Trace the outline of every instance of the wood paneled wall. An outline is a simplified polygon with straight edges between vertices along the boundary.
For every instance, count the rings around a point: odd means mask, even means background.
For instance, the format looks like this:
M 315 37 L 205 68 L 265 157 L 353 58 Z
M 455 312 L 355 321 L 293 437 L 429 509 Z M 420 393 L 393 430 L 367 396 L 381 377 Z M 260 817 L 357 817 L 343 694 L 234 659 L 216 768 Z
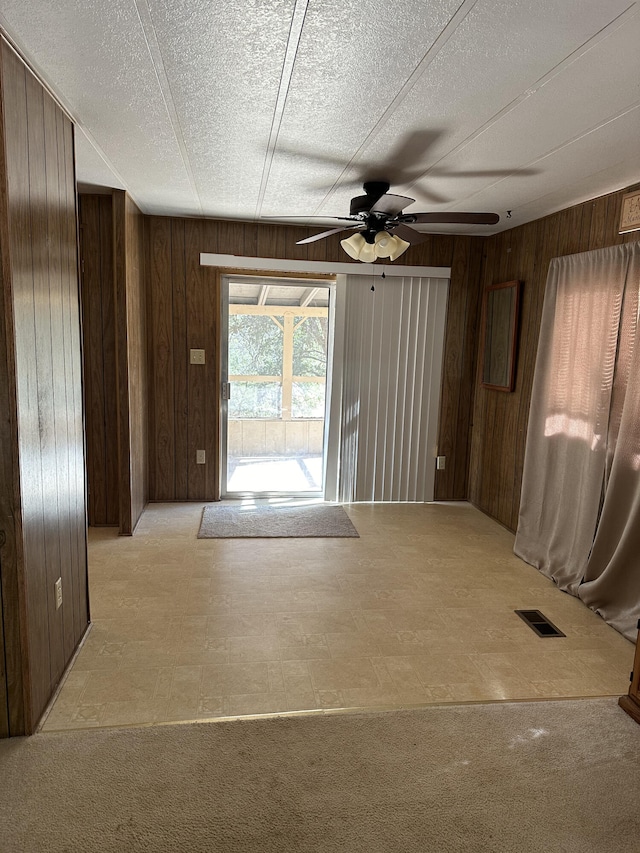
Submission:
M 200 266 L 199 255 L 208 239 L 212 223 L 199 220 L 170 219 L 153 217 L 148 220 L 149 325 L 149 495 L 151 500 L 215 500 L 218 496 L 218 362 L 219 284 L 214 270 Z M 205 365 L 189 365 L 189 348 L 205 349 Z M 196 464 L 197 449 L 205 450 L 206 464 Z
M 81 280 L 83 328 L 84 385 L 89 524 L 97 526 L 119 526 L 119 493 L 116 346 L 114 286 L 113 207 L 111 193 L 99 195 L 79 195 Z
M 131 535 L 148 500 L 148 407 L 145 256 L 144 243 L 145 219 L 125 191 L 115 190 L 106 194 L 84 194 L 80 196 L 80 239 L 82 266 L 83 332 L 85 371 L 85 395 L 90 525 L 118 525 L 120 534 Z
M 512 394 L 482 388 L 476 381 L 473 415 L 473 429 L 468 498 L 479 508 L 514 532 L 517 526 L 527 426 L 540 323 L 548 268 L 551 258 L 633 241 L 640 239 L 638 231 L 619 236 L 618 228 L 623 190 L 567 209 L 487 239 L 478 297 L 489 284 L 516 279 L 523 281 L 517 360 L 516 386 Z
M 7 664 L 9 734 L 32 732 L 88 624 L 85 469 L 83 429 L 75 182 L 72 123 L 5 42 L 0 40 L 3 109 L 0 225 L 4 312 L 4 392 L 9 416 L 3 424 L 3 486 L 1 527 L 9 543 L 2 547 L 2 603 Z M 56 610 L 55 582 L 62 578 L 63 605 Z
M 131 535 L 148 500 L 148 403 L 146 313 L 146 288 L 144 264 L 144 218 L 136 206 L 124 191 L 113 190 L 114 232 L 114 265 L 115 281 L 118 402 L 118 448 L 119 470 L 120 534 Z
M 214 500 L 218 497 L 219 475 L 218 416 L 219 386 L 218 344 L 220 303 L 218 275 L 214 269 L 199 266 L 200 252 L 217 252 L 256 257 L 348 262 L 337 237 L 298 247 L 296 241 L 315 232 L 304 228 L 206 220 L 148 217 L 147 249 L 149 326 L 149 495 L 151 500 Z M 407 251 L 402 260 L 407 264 L 452 267 L 443 374 L 439 453 L 447 456 L 447 469 L 436 472 L 436 497 L 440 499 L 462 499 L 466 497 L 470 434 L 470 411 L 476 350 L 478 287 L 482 238 L 434 236 Z M 189 348 L 205 348 L 206 366 L 189 365 Z M 196 465 L 196 449 L 205 449 L 207 465 Z
M 435 485 L 435 500 L 467 500 L 469 462 L 471 447 L 471 415 L 478 334 L 479 311 L 479 294 L 477 284 L 481 269 L 483 237 L 455 237 L 451 262 L 451 274 L 447 320 L 444 345 L 444 356 L 438 446 L 438 454 L 447 457 L 445 470 L 436 470 Z
M 15 512 L 19 499 L 16 490 L 19 479 L 17 448 L 18 443 L 16 418 L 17 410 L 15 395 L 15 357 L 13 343 L 13 297 L 10 285 L 11 275 L 9 248 L 9 226 L 5 195 L 2 191 L 0 214 L 0 255 L 1 261 L 0 316 L 0 585 L 0 738 L 9 736 L 11 729 L 20 730 L 22 719 L 15 711 L 10 725 L 10 708 L 17 709 L 22 700 L 24 683 L 22 649 L 20 641 L 20 596 L 17 567 L 22 557 L 20 518 Z M 0 145 L 0 193 L 6 185 L 6 166 L 4 145 Z M 0 134 L 4 125 L 4 100 L 0 88 Z M 3 75 L 0 64 L 0 82 Z

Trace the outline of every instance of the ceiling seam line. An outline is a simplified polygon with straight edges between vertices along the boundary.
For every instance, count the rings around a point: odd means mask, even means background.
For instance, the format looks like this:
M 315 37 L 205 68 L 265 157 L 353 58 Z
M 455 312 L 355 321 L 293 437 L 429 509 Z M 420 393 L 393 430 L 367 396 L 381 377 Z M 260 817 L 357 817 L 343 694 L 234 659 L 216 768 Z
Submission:
M 433 163 L 407 186 L 408 191 L 425 179 L 443 160 L 458 153 L 477 139 L 495 124 L 535 94 L 565 69 L 569 67 L 626 23 L 627 17 L 634 17 L 638 12 L 638 6 L 634 3 L 573 51 L 560 62 L 555 65 L 528 88 L 490 118 L 479 128 L 446 153 Z M 519 170 L 514 170 L 515 175 Z
M 463 2 L 431 45 L 425 55 L 380 117 L 344 168 L 321 202 L 316 208 L 313 215 L 317 215 L 337 190 L 347 172 L 357 161 L 366 148 L 388 122 L 430 66 L 453 36 L 460 25 L 467 17 L 480 0 L 463 0 Z
M 281 127 L 296 60 L 308 7 L 309 0 L 295 0 L 295 4 L 291 19 L 290 26 L 280 79 L 263 168 L 262 175 L 255 212 L 256 220 L 260 216 Z
M 191 164 L 168 77 L 165 69 L 161 51 L 151 13 L 147 0 L 134 0 L 134 4 L 141 28 L 161 94 L 172 128 L 191 187 L 203 215 L 204 209 Z M 140 11 L 142 6 L 144 12 Z

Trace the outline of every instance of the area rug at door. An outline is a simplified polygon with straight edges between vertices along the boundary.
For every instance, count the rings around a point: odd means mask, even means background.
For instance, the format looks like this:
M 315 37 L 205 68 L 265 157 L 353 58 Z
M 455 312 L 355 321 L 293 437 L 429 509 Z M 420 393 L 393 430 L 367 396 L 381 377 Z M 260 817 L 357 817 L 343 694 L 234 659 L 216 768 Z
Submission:
M 238 503 L 231 504 L 221 503 L 204 507 L 198 538 L 330 538 L 359 537 L 358 533 L 342 506 L 329 504 L 316 504 L 303 506 L 246 504 Z

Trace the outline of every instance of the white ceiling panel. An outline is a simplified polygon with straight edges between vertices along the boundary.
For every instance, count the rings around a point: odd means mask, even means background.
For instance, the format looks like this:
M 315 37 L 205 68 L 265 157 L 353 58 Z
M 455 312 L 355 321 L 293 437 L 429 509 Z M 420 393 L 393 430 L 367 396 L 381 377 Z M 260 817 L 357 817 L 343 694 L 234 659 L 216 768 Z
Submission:
M 121 178 L 113 172 L 113 168 L 106 159 L 102 156 L 94 143 L 88 139 L 82 129 L 76 127 L 75 138 L 75 152 L 78 163 L 82 163 L 82 169 L 78 169 L 77 180 L 81 184 L 98 187 L 110 187 L 120 189 L 127 189 Z
M 542 168 L 535 180 L 535 184 L 525 190 L 514 183 L 510 193 L 512 200 L 512 217 L 509 221 L 509 227 L 529 221 L 607 192 L 610 185 L 626 186 L 638 181 L 640 105 L 623 115 L 556 151 L 549 154 L 540 164 Z M 505 188 L 497 186 L 479 192 L 473 199 L 473 209 L 489 205 L 489 209 L 494 209 L 499 199 L 504 196 Z M 562 175 L 562 184 L 558 180 L 558 175 Z
M 184 138 L 185 146 L 205 212 L 215 213 L 223 210 L 227 216 L 252 217 L 255 212 L 262 175 L 264 153 L 268 144 L 290 24 L 292 0 L 272 0 L 268 4 L 257 0 L 235 4 L 213 4 L 208 0 L 174 0 L 170 2 L 152 2 L 149 7 L 151 24 L 156 35 L 173 103 Z
M 619 0 L 398 0 L 392 5 L 382 0 L 250 0 L 240 3 L 175 0 L 0 0 L 0 24 L 78 122 L 78 179 L 86 184 L 126 187 L 144 212 L 171 215 L 204 215 L 230 219 L 345 214 L 364 179 L 388 179 L 396 192 L 416 197 L 415 210 L 513 210 L 513 217 L 494 226 L 434 226 L 426 230 L 465 233 L 490 233 L 584 199 L 640 181 L 640 111 L 631 108 L 640 101 L 640 1 Z
M 263 209 L 268 214 L 287 212 L 299 214 L 311 212 L 309 200 L 316 199 L 319 204 L 351 158 L 426 55 L 459 6 L 461 0 L 442 0 L 429 4 L 429 15 L 420 15 L 415 0 L 397 0 L 390 14 L 389 4 L 383 0 L 310 2 L 280 131 L 278 151 L 271 169 L 268 190 Z M 299 195 L 300 188 L 304 189 L 306 208 L 291 209 L 292 199 Z
M 194 207 L 197 201 L 194 195 L 158 83 L 135 4 L 129 0 L 77 0 L 55 3 L 1 0 L 2 19 L 9 33 L 25 51 L 76 119 L 89 130 L 126 184 L 132 195 L 148 209 L 158 204 L 160 187 L 170 187 L 176 201 Z M 81 163 L 79 178 L 85 179 Z
M 466 145 L 440 161 L 439 168 L 452 174 L 476 170 L 499 169 L 512 162 L 513 152 L 518 151 L 519 166 L 532 172 L 534 177 L 549 164 L 539 162 L 552 152 L 624 113 L 640 101 L 640 13 L 616 27 L 608 28 L 589 50 L 555 68 L 544 84 L 529 93 Z M 461 207 L 484 187 L 500 181 L 500 177 L 486 176 L 469 177 L 465 182 L 462 196 L 454 178 L 447 176 L 428 175 L 424 178 L 435 191 L 447 197 L 456 197 L 457 207 Z
M 496 168 L 512 159 L 516 150 L 520 164 L 526 166 L 558 147 L 625 111 L 640 100 L 640 13 L 617 26 L 606 29 L 607 34 L 598 39 L 589 50 L 554 68 L 543 84 L 529 91 L 465 146 L 440 161 L 440 165 L 451 171 L 488 168 Z
M 489 124 L 518 103 L 527 91 L 630 6 L 626 0 L 571 2 L 560 0 L 514 3 L 510 1 L 480 0 L 470 11 L 413 89 L 360 156 L 364 163 L 382 164 L 408 129 L 431 128 L 438 133 L 421 158 L 407 168 L 407 182 L 398 186 L 398 191 L 416 197 L 422 210 L 425 204 L 432 206 L 436 199 L 429 194 L 431 169 L 446 169 L 447 155 L 483 132 Z M 522 165 L 518 135 L 512 141 L 508 157 L 499 166 L 508 171 Z M 465 197 L 464 178 L 453 179 L 451 189 L 442 200 L 455 208 L 457 199 Z M 496 169 L 494 162 L 474 164 L 474 169 Z M 335 206 L 336 198 L 328 198 L 321 211 L 326 212 Z M 351 192 L 339 194 L 342 208 Z M 359 168 L 349 172 L 349 178 L 358 175 Z M 547 118 L 555 123 L 559 120 L 558 115 Z M 461 170 L 468 171 L 463 159 Z

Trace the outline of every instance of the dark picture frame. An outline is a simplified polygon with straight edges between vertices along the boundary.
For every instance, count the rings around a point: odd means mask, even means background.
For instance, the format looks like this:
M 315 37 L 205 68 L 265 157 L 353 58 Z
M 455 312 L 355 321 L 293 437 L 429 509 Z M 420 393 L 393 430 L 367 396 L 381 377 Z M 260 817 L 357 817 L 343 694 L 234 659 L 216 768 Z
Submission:
M 632 232 L 640 229 L 640 190 L 634 190 L 622 196 L 619 230 L 620 234 Z
M 482 342 L 480 367 L 481 387 L 489 389 L 510 392 L 514 390 L 515 383 L 516 352 L 520 299 L 521 281 L 513 280 L 507 282 L 490 285 L 485 290 L 483 299 L 482 322 Z

